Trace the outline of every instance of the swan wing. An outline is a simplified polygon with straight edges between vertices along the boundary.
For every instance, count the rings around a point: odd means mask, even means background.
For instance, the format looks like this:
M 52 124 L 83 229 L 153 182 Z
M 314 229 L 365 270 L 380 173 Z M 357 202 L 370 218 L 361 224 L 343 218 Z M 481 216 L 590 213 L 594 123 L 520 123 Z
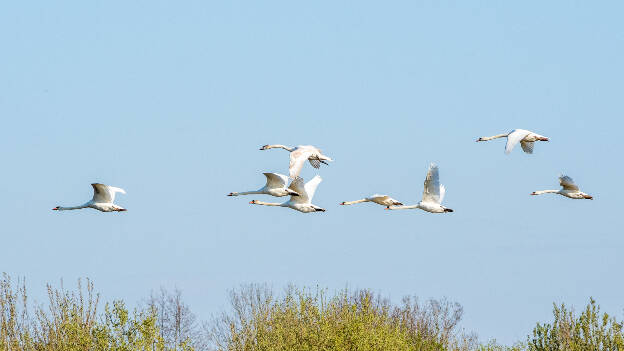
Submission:
M 422 200 L 424 202 L 429 202 L 440 203 L 440 192 L 439 175 L 439 171 L 438 166 L 432 163 L 429 168 L 424 184 L 424 188 Z
M 290 199 L 291 202 L 300 203 L 307 203 L 311 202 L 306 191 L 303 178 L 299 177 L 296 177 L 291 183 L 288 188 L 299 194 L 299 196 L 291 196 Z
M 311 150 L 296 148 L 298 149 L 290 153 L 290 157 L 289 172 L 290 178 L 295 179 L 298 177 L 304 164 L 313 153 Z
M 309 161 L 309 162 L 314 168 L 319 169 L 321 163 L 319 159 L 316 159 L 312 158 L 307 160 Z
M 118 192 L 125 194 L 125 190 L 117 187 L 108 186 L 104 184 L 98 183 L 93 183 L 92 186 L 94 190 L 94 194 L 93 199 L 94 202 L 107 203 L 113 203 L 115 198 L 115 194 Z
M 517 144 L 529 134 L 532 133 L 529 131 L 520 129 L 516 129 L 509 133 L 507 137 L 507 141 L 505 151 L 506 154 L 508 154 L 512 151 L 516 144 Z
M 576 185 L 571 177 L 565 175 L 561 175 L 559 178 L 560 185 L 566 190 L 573 190 L 578 191 L 579 187 Z
M 525 153 L 531 154 L 533 153 L 534 143 L 535 142 L 525 141 L 521 141 L 520 144 L 522 148 Z
M 440 185 L 439 192 L 440 192 L 439 201 L 440 205 L 443 202 L 445 195 L 446 190 L 445 189 L 444 185 Z
M 283 188 L 287 185 L 288 181 L 288 177 L 284 175 L 276 173 L 263 173 L 266 177 L 267 179 L 266 186 L 271 189 L 278 188 Z
M 310 202 L 311 202 L 318 186 L 322 180 L 322 178 L 318 175 L 316 175 L 316 176 L 306 183 L 304 187 L 308 198 Z

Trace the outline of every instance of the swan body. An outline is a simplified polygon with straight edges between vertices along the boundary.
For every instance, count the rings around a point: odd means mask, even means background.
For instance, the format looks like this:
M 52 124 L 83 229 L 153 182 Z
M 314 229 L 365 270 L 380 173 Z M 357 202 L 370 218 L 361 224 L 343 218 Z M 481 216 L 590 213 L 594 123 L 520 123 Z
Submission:
M 265 186 L 260 189 L 255 191 L 239 192 L 231 192 L 226 196 L 235 196 L 253 194 L 265 194 L 277 197 L 288 196 L 286 195 L 298 196 L 299 194 L 291 189 L 287 188 L 288 181 L 288 177 L 284 175 L 276 173 L 263 173 L 266 178 L 266 182 Z
M 87 208 L 92 208 L 104 212 L 117 212 L 126 211 L 128 210 L 113 203 L 117 192 L 127 194 L 123 189 L 98 183 L 93 183 L 92 186 L 94 190 L 94 194 L 92 200 L 82 205 L 78 206 L 68 207 L 58 206 L 52 209 L 57 211 L 72 210 Z
M 366 202 L 372 202 L 386 207 L 393 206 L 400 206 L 404 204 L 386 195 L 375 194 L 370 196 L 363 199 L 353 201 L 349 201 L 340 203 L 340 205 L 349 205 Z
M 499 134 L 494 136 L 488 137 L 480 137 L 476 142 L 493 140 L 494 139 L 506 137 L 507 141 L 505 149 L 505 153 L 508 154 L 512 151 L 516 144 L 520 143 L 522 148 L 525 153 L 532 154 L 534 147 L 534 141 L 549 141 L 549 138 L 535 133 L 527 130 L 519 129 L 515 129 L 510 132 L 506 134 Z
M 303 178 L 298 177 L 290 183 L 289 189 L 299 194 L 298 196 L 291 195 L 290 200 L 283 203 L 271 203 L 255 200 L 250 201 L 250 204 L 272 206 L 287 207 L 304 213 L 315 212 L 324 212 L 326 210 L 315 205 L 311 204 L 312 199 L 318 186 L 323 179 L 317 175 L 304 185 Z
M 319 169 L 321 163 L 328 164 L 324 161 L 334 161 L 330 157 L 323 155 L 321 150 L 311 145 L 301 145 L 294 148 L 278 144 L 272 145 L 265 145 L 260 148 L 260 150 L 266 150 L 274 148 L 281 148 L 290 152 L 289 177 L 295 180 L 299 175 L 304 164 L 307 159 L 313 167 Z
M 549 190 L 535 191 L 529 195 L 539 195 L 547 193 L 553 193 L 561 195 L 569 198 L 576 199 L 588 199 L 593 200 L 592 196 L 583 192 L 581 192 L 579 188 L 569 176 L 561 175 L 559 178 L 560 185 L 563 187 L 559 190 Z
M 445 195 L 445 187 L 439 183 L 439 171 L 438 166 L 432 163 L 428 170 L 424 184 L 424 189 L 422 199 L 417 205 L 397 206 L 390 206 L 385 209 L 388 210 L 413 209 L 417 208 L 432 213 L 439 213 L 452 212 L 454 211 L 441 205 Z

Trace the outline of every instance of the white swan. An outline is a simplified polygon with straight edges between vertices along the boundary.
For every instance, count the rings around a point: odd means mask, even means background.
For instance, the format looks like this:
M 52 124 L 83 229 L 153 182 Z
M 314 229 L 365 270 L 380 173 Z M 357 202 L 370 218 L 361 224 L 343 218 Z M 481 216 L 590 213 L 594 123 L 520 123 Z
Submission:
M 288 207 L 298 211 L 306 213 L 311 212 L 316 212 L 318 211 L 323 212 L 326 210 L 315 205 L 311 204 L 312 199 L 319 184 L 323 179 L 317 175 L 304 185 L 302 177 L 298 177 L 290 184 L 289 188 L 300 195 L 298 196 L 291 196 L 289 201 L 282 203 L 270 203 L 254 200 L 250 201 L 250 204 L 272 206 Z
M 519 129 L 515 129 L 507 134 L 501 134 L 489 137 L 481 137 L 475 141 L 478 141 L 476 142 L 493 140 L 494 139 L 506 137 L 507 141 L 505 149 L 505 153 L 509 154 L 518 142 L 520 142 L 522 148 L 525 153 L 531 154 L 533 153 L 534 143 L 536 141 L 549 141 L 549 138 L 535 133 L 527 130 Z
M 566 197 L 574 199 L 588 199 L 593 200 L 593 197 L 588 194 L 581 192 L 579 188 L 569 176 L 561 175 L 559 178 L 560 185 L 563 187 L 559 190 L 549 190 L 535 191 L 529 195 L 539 195 L 547 193 L 554 193 L 559 194 Z
M 304 163 L 307 159 L 313 167 L 319 169 L 321 163 L 328 164 L 324 161 L 333 161 L 330 157 L 323 155 L 321 150 L 311 145 L 301 145 L 294 148 L 278 144 L 272 145 L 265 145 L 260 148 L 260 150 L 266 150 L 274 148 L 281 148 L 290 152 L 289 177 L 295 179 L 300 173 Z
M 116 192 L 127 194 L 123 189 L 102 184 L 97 183 L 93 183 L 92 186 L 94 190 L 94 194 L 92 200 L 80 206 L 66 207 L 58 206 L 52 209 L 60 211 L 67 210 L 71 210 L 87 208 L 92 208 L 103 212 L 126 211 L 128 210 L 126 209 L 114 204 L 113 204 Z
M 403 205 L 403 204 L 392 198 L 387 195 L 374 194 L 370 196 L 363 199 L 353 201 L 349 201 L 340 203 L 340 205 L 349 205 L 366 202 L 371 202 L 388 207 L 391 206 L 399 206 Z
M 298 193 L 288 188 L 287 187 L 288 181 L 288 177 L 284 175 L 276 173 L 263 173 L 266 178 L 266 185 L 260 189 L 256 191 L 238 192 L 231 192 L 226 196 L 235 196 L 253 194 L 264 194 L 271 195 L 277 197 L 288 196 L 286 195 L 298 196 Z
M 453 212 L 454 211 L 441 205 L 445 195 L 445 187 L 439 183 L 439 171 L 437 165 L 432 163 L 429 168 L 424 184 L 424 189 L 422 199 L 417 205 L 399 206 L 391 206 L 386 208 L 386 210 L 413 209 L 418 208 L 428 212 L 435 213 Z

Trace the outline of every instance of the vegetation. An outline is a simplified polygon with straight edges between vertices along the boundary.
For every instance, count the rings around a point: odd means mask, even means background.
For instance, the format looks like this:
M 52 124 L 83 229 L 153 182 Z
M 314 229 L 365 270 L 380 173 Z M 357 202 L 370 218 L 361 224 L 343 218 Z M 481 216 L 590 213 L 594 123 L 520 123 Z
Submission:
M 505 351 L 624 350 L 623 323 L 602 312 L 593 298 L 578 316 L 564 305 L 554 305 L 552 323 L 537 324 L 525 342 L 510 346 L 499 345 L 494 340 L 480 345 L 475 335 L 459 328 L 464 311 L 459 304 L 445 300 L 429 300 L 421 303 L 414 297 L 407 297 L 399 304 L 395 305 L 368 290 L 344 291 L 332 295 L 321 289 L 301 289 L 290 285 L 281 295 L 264 286 L 249 285 L 230 292 L 231 309 L 201 325 L 183 300 L 179 290 L 171 293 L 163 289 L 152 295 L 137 308 L 130 310 L 121 299 L 100 305 L 100 296 L 95 292 L 91 281 L 79 281 L 75 291 L 47 286 L 47 304 L 38 306 L 29 301 L 24 280 L 13 282 L 5 273 L 0 279 L 0 351 L 68 351 L 101 350 L 132 351 L 136 350 L 171 351 L 215 350 L 220 351 L 293 350 L 339 350 Z

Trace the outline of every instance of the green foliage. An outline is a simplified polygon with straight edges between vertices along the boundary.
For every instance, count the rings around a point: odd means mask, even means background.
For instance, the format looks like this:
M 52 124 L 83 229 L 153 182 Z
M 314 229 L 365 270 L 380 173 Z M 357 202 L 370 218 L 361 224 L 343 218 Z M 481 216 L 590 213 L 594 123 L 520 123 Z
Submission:
M 553 310 L 554 320 L 551 324 L 537 324 L 527 342 L 529 351 L 557 351 L 561 350 L 580 351 L 590 350 L 611 351 L 624 350 L 624 341 L 623 324 L 617 322 L 615 318 L 611 317 L 606 313 L 600 315 L 600 308 L 592 297 L 589 303 L 577 319 L 572 310 L 568 310 L 564 304 L 560 306 L 555 305 Z
M 48 285 L 48 307 L 36 306 L 32 315 L 29 314 L 27 292 L 23 281 L 14 286 L 8 276 L 4 274 L 0 283 L 0 351 L 83 351 L 87 350 L 100 351 L 168 351 L 172 350 L 189 351 L 195 350 L 186 342 L 168 348 L 158 329 L 156 311 L 152 309 L 136 310 L 131 314 L 121 300 L 105 305 L 103 314 L 98 314 L 99 296 L 93 292 L 93 285 L 89 280 L 84 290 L 79 280 L 77 292 L 70 292 L 64 289 L 55 289 Z
M 462 315 L 461 307 L 457 304 L 434 300 L 422 305 L 407 299 L 399 306 L 393 306 L 386 300 L 374 295 L 369 291 L 363 290 L 350 294 L 346 291 L 328 298 L 325 291 L 317 289 L 314 293 L 290 287 L 281 298 L 276 298 L 270 290 L 256 286 L 249 286 L 231 294 L 233 314 L 225 314 L 215 321 L 211 335 L 217 350 L 240 351 L 265 350 L 416 350 L 428 351 L 449 350 L 468 350 L 476 343 L 473 336 L 459 335 L 455 329 Z

